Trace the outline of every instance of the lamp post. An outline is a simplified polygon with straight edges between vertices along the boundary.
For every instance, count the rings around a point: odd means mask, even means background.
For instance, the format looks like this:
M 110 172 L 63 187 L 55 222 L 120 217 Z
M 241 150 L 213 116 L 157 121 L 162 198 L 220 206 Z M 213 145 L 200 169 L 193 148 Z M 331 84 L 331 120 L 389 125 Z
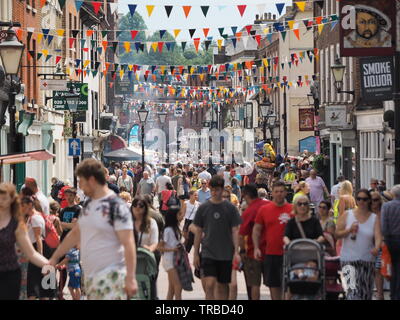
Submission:
M 177 156 L 176 160 L 179 161 L 179 156 L 181 141 L 179 137 L 180 132 L 184 129 L 183 128 L 178 126 L 177 129 Z
M 166 118 L 168 114 L 168 113 L 163 111 L 158 113 L 159 119 L 162 126 L 164 133 L 165 131 L 165 124 Z M 169 148 L 168 143 L 169 145 L 168 133 L 168 129 L 166 135 L 166 139 L 167 157 L 166 162 L 169 163 Z M 164 147 L 163 149 L 163 161 L 164 159 Z
M 144 129 L 145 131 L 145 126 L 149 112 L 145 107 L 145 103 L 143 102 L 141 107 L 138 111 L 138 114 L 139 120 L 141 124 L 141 134 L 142 154 L 142 169 L 144 172 L 145 162 L 145 155 L 144 140 L 145 136 Z
M 263 118 L 263 138 L 264 142 L 267 140 L 266 135 L 266 129 L 268 116 L 270 113 L 270 109 L 272 105 L 268 97 L 268 99 L 263 102 L 264 103 L 260 104 L 261 114 Z
M 5 74 L 6 76 L 10 76 L 11 85 L 10 86 L 8 110 L 10 117 L 9 126 L 10 124 L 9 137 L 9 153 L 15 153 L 17 144 L 16 122 L 15 118 L 16 110 L 15 102 L 16 96 L 19 92 L 21 87 L 20 79 L 16 76 L 18 75 L 22 59 L 22 55 L 24 50 L 24 44 L 19 42 L 14 31 L 10 27 L 7 32 L 7 36 L 5 40 L 0 43 L 0 55 Z M 13 177 L 13 181 L 16 182 L 16 178 L 15 165 L 12 165 Z
M 270 113 L 267 117 L 268 125 L 270 132 L 271 139 L 270 139 L 274 146 L 273 139 L 273 128 L 275 127 L 275 123 L 277 118 L 276 114 L 270 112 Z
M 353 95 L 355 95 L 355 91 L 344 91 L 342 90 L 343 84 L 343 80 L 346 67 L 341 62 L 340 58 L 337 55 L 336 59 L 335 64 L 331 66 L 331 70 L 333 74 L 335 81 L 335 87 L 337 91 L 337 93 L 345 93 Z

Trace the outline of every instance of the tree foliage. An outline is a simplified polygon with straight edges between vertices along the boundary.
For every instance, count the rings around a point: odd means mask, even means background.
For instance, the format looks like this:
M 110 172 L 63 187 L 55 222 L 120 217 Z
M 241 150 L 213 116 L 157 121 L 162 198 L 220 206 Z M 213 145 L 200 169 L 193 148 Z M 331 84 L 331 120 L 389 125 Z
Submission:
M 153 41 L 158 42 L 160 41 L 173 43 L 173 50 L 168 50 L 165 44 L 161 53 L 157 49 L 156 53 L 151 47 L 150 52 L 147 52 L 146 42 L 144 42 L 144 51 L 136 50 L 135 46 L 131 44 L 131 50 L 129 53 L 125 52 L 122 42 L 120 43 L 119 52 L 120 63 L 127 64 L 154 65 L 207 65 L 212 63 L 213 57 L 211 46 L 206 52 L 204 46 L 196 52 L 194 45 L 188 43 L 184 51 L 182 48 L 181 42 L 176 42 L 173 36 L 168 32 L 166 32 L 161 40 L 159 32 L 155 32 L 146 40 L 145 31 L 140 31 L 133 41 L 138 42 L 142 41 Z M 119 20 L 119 30 L 126 30 L 119 35 L 118 40 L 120 41 L 132 41 L 130 30 L 147 30 L 147 27 L 141 15 L 136 12 L 133 17 L 128 13 Z

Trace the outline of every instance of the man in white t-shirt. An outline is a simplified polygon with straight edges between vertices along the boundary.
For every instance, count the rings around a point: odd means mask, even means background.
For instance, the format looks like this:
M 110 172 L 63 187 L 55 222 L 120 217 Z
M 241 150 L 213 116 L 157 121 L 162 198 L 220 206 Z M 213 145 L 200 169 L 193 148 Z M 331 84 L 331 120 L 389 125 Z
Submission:
M 135 296 L 137 291 L 136 272 L 136 251 L 133 233 L 133 225 L 132 216 L 128 206 L 112 191 L 108 188 L 103 164 L 92 158 L 82 161 L 77 168 L 76 173 L 79 179 L 79 185 L 87 197 L 77 223 L 68 234 L 50 259 L 50 263 L 55 266 L 58 260 L 72 248 L 80 245 L 82 267 L 85 274 L 85 284 L 87 299 L 92 300 L 125 300 Z
M 206 170 L 206 167 L 202 167 L 202 172 L 198 175 L 199 179 L 203 180 L 207 180 L 207 183 L 212 178 L 211 174 Z
M 50 213 L 50 206 L 48 198 L 44 195 L 42 191 L 39 190 L 36 180 L 33 178 L 27 177 L 25 180 L 25 187 L 26 187 L 33 191 L 40 204 L 45 215 L 49 215 Z
M 170 177 L 166 175 L 166 169 L 164 168 L 163 167 L 160 171 L 160 175 L 156 180 L 156 193 L 157 193 L 159 198 L 157 199 L 161 199 L 161 193 L 162 191 L 167 189 L 166 186 L 167 183 L 171 183 L 172 184 L 171 178 Z

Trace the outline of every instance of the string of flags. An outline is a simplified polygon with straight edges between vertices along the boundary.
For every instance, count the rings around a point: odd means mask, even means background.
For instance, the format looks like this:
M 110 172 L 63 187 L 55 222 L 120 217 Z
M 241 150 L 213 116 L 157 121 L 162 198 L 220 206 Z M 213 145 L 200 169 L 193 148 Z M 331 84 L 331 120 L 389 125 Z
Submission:
M 188 18 L 191 12 L 193 7 L 199 7 L 195 5 L 160 5 L 146 4 L 145 7 L 148 17 L 151 17 L 156 7 L 164 7 L 166 15 L 169 19 L 173 10 L 179 7 L 186 18 Z M 239 15 L 243 17 L 246 11 L 247 7 L 252 5 L 244 4 L 233 4 L 231 5 L 199 5 L 203 15 L 206 18 L 209 12 L 210 7 L 217 7 L 220 12 L 232 6 L 236 7 Z M 91 6 L 96 16 L 105 3 L 98 1 L 75 0 L 75 7 L 78 12 L 84 4 Z M 322 9 L 324 4 L 324 0 L 311 0 L 309 1 L 299 1 L 295 2 L 298 9 L 303 12 L 305 11 L 307 3 L 317 3 Z M 130 14 L 133 16 L 137 10 L 138 4 L 133 3 L 131 4 L 127 4 Z M 267 5 L 264 0 L 264 3 L 255 4 L 259 13 L 263 14 Z M 111 13 L 115 13 L 118 8 L 122 4 L 114 3 L 108 3 Z M 275 3 L 276 8 L 280 16 L 281 15 L 286 4 L 284 3 Z M 58 0 L 61 10 L 65 6 L 66 0 Z M 48 2 L 45 0 L 40 0 L 41 7 L 45 6 Z
M 90 46 L 98 50 L 100 54 L 109 48 L 113 50 L 115 54 L 127 52 L 134 50 L 144 52 L 146 47 L 148 54 L 152 48 L 154 52 L 162 52 L 164 47 L 169 51 L 174 51 L 177 41 L 148 41 L 137 40 L 140 30 L 115 31 L 118 38 L 122 32 L 129 32 L 133 41 L 107 41 L 106 39 L 109 33 L 114 31 L 101 31 L 102 39 L 96 40 L 78 37 L 82 30 L 71 30 L 72 37 L 67 37 L 65 29 L 49 30 L 51 29 L 41 29 L 41 32 L 37 32 L 35 28 L 25 28 L 27 29 L 16 28 L 17 37 L 21 40 L 25 33 L 29 40 L 35 33 L 38 44 L 50 46 L 55 37 L 58 42 L 58 46 L 61 46 L 63 40 L 68 39 L 69 48 L 75 47 L 78 41 L 81 47 L 84 51 L 88 51 Z M 261 44 L 261 40 L 266 39 L 271 43 L 273 39 L 273 34 L 280 33 L 284 42 L 288 31 L 292 31 L 299 41 L 301 38 L 300 30 L 305 29 L 309 30 L 316 26 L 320 35 L 327 24 L 331 24 L 331 31 L 338 23 L 338 15 L 332 15 L 325 17 L 316 17 L 312 19 L 303 19 L 302 24 L 295 21 L 288 21 L 284 24 L 280 22 L 275 23 L 263 29 L 263 34 L 256 34 L 261 30 L 252 30 L 254 26 L 250 25 L 246 26 L 244 32 L 237 32 L 237 27 L 231 27 L 235 36 L 227 36 L 224 32 L 224 28 L 219 28 L 220 33 L 224 39 L 217 39 L 216 43 L 220 51 L 224 40 L 226 45 L 231 41 L 232 45 L 236 48 L 238 42 L 247 40 L 244 43 L 245 47 L 251 46 L 251 41 L 256 41 L 258 48 Z M 193 43 L 197 53 L 202 42 L 207 52 L 213 41 L 213 37 L 208 37 L 203 41 L 199 38 L 193 38 L 193 35 L 196 29 L 188 29 L 192 37 L 191 41 L 180 41 L 182 50 L 184 51 L 188 42 Z M 91 37 L 94 33 L 94 29 L 85 31 L 87 37 Z M 167 30 L 160 30 L 160 40 L 161 40 Z M 209 28 L 203 29 L 204 35 L 208 35 Z M 176 36 L 181 31 L 177 29 L 173 31 Z

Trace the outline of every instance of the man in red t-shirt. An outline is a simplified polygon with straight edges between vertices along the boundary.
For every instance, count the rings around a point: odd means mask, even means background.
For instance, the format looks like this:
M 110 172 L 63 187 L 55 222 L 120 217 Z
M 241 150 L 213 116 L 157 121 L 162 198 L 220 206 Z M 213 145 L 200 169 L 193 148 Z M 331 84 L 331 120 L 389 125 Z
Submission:
M 252 235 L 254 246 L 254 255 L 256 259 L 260 259 L 264 253 L 263 272 L 264 284 L 269 287 L 272 300 L 278 300 L 282 298 L 281 287 L 282 279 L 283 257 L 284 245 L 283 240 L 285 228 L 287 223 L 293 216 L 291 204 L 287 203 L 285 199 L 287 194 L 285 184 L 281 181 L 276 181 L 272 187 L 272 195 L 273 201 L 259 209 L 256 217 Z M 261 234 L 266 244 L 262 253 L 260 242 Z
M 261 259 L 254 259 L 254 248 L 252 238 L 252 233 L 257 213 L 261 207 L 269 203 L 269 200 L 263 200 L 259 198 L 257 188 L 255 184 L 249 184 L 244 186 L 242 192 L 243 197 L 248 205 L 247 209 L 242 213 L 242 223 L 239 232 L 239 239 L 240 253 L 242 256 L 246 285 L 251 288 L 251 295 L 250 293 L 251 300 L 260 300 L 260 290 L 263 264 Z M 262 239 L 260 246 L 261 250 L 265 247 L 265 243 Z

